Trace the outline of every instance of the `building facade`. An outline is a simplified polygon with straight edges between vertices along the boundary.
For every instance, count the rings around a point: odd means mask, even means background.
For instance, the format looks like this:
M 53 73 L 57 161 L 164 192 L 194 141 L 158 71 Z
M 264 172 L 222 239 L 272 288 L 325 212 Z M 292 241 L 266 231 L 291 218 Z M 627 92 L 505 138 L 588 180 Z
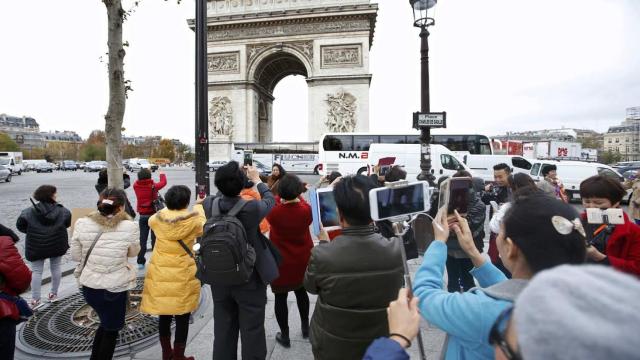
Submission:
M 608 131 L 604 136 L 604 150 L 619 153 L 623 161 L 636 161 L 640 160 L 640 115 L 637 119 L 629 118 L 620 125 L 610 127 Z
M 45 146 L 45 141 L 41 134 L 39 125 L 34 118 L 25 116 L 20 117 L 12 116 L 4 114 L 0 114 L 0 132 L 3 132 L 9 135 L 22 149 L 41 148 Z

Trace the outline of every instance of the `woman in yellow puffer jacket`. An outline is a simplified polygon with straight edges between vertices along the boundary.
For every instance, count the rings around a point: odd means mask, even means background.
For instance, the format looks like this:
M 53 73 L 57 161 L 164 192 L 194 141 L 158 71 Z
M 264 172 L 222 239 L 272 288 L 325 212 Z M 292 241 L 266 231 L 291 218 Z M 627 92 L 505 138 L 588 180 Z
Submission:
M 171 359 L 175 360 L 194 359 L 190 357 L 184 357 L 184 353 L 187 339 L 190 314 L 198 307 L 201 283 L 196 277 L 196 263 L 179 242 L 181 239 L 190 250 L 193 246 L 196 238 L 203 234 L 203 226 L 206 221 L 202 205 L 197 203 L 192 211 L 187 210 L 192 192 L 185 186 L 172 186 L 165 195 L 166 208 L 157 213 L 149 219 L 149 225 L 156 235 L 157 239 L 146 274 L 141 307 L 141 312 L 153 315 L 159 315 L 159 332 L 163 360 Z M 176 331 L 173 350 L 171 346 L 171 322 L 174 317 L 176 321 Z

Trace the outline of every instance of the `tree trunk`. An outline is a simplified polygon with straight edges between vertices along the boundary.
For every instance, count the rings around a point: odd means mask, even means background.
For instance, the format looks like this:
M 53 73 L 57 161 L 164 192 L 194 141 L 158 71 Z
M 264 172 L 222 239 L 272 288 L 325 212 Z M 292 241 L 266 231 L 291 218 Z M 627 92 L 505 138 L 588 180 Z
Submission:
M 123 45 L 122 37 L 123 27 L 123 19 L 125 12 L 122 7 L 121 0 L 103 0 L 107 10 L 108 20 L 108 55 L 109 59 L 108 63 L 109 83 L 109 102 L 108 111 L 105 117 L 106 149 L 106 156 L 108 164 L 108 186 L 114 188 L 123 189 L 123 174 L 121 140 L 121 132 L 125 110 L 126 102 L 124 71 L 124 58 L 126 54 Z

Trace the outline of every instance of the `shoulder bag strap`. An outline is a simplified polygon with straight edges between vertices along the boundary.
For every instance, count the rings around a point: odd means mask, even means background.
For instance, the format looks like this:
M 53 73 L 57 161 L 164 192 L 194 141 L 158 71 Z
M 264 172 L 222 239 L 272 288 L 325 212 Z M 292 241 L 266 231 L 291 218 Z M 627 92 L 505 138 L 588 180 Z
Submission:
M 185 251 L 191 258 L 194 258 L 194 256 L 192 252 L 184 242 L 183 240 L 178 240 L 178 241 L 181 246 Z
M 80 274 L 81 274 L 85 267 L 89 257 L 96 244 L 98 240 L 102 235 L 103 234 L 103 230 L 101 229 L 93 241 L 86 255 L 81 267 Z
M 244 199 L 240 199 L 229 211 L 228 214 L 229 216 L 233 216 L 235 217 L 249 201 L 248 201 Z

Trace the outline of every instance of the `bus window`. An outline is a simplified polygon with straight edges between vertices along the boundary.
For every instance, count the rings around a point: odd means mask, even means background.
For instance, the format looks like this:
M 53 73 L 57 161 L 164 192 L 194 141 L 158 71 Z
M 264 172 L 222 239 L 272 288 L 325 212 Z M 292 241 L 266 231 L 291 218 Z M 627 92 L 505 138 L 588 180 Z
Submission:
M 326 136 L 323 142 L 323 147 L 325 151 L 353 151 L 353 141 L 351 135 L 334 135 L 330 136 Z
M 402 144 L 406 142 L 406 136 L 402 135 L 381 135 L 380 138 L 380 143 L 395 144 Z
M 354 139 L 353 150 L 356 151 L 368 151 L 371 143 L 379 143 L 379 137 L 374 135 L 354 135 Z
M 478 149 L 478 154 L 485 155 L 491 155 L 492 153 L 492 149 L 491 144 L 489 139 L 484 136 L 477 136 Z M 528 169 L 532 166 L 529 163 L 529 168 L 526 169 Z
M 517 157 L 513 157 L 512 159 L 512 163 L 513 167 L 522 169 L 529 170 L 532 168 L 532 164 L 528 161 L 526 159 Z
M 420 139 L 420 135 L 409 135 L 405 138 L 407 138 L 406 143 L 409 144 L 419 144 L 421 143 Z

